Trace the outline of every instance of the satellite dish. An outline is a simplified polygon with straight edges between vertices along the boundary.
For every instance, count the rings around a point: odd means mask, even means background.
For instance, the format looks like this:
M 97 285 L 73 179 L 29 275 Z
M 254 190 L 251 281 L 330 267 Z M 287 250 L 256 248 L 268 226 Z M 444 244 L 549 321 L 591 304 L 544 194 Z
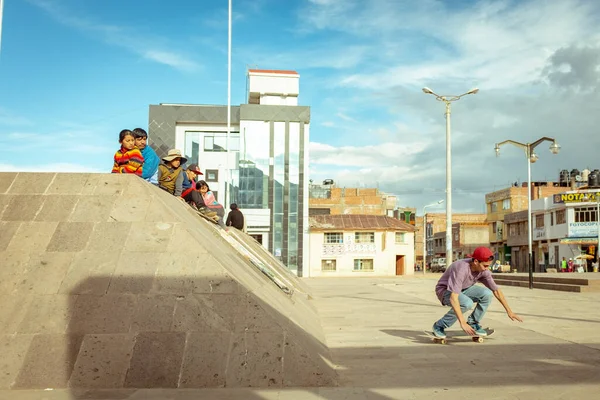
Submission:
M 581 175 L 577 175 L 576 174 L 575 179 L 577 182 L 581 182 L 582 181 L 582 177 Z

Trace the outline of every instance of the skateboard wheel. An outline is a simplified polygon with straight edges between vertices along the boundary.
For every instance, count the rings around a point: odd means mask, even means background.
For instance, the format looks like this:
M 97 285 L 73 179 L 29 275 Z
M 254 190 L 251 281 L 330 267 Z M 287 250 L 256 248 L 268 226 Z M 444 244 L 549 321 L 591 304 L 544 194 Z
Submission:
M 474 342 L 483 343 L 483 338 L 481 337 L 473 337 L 472 340 Z

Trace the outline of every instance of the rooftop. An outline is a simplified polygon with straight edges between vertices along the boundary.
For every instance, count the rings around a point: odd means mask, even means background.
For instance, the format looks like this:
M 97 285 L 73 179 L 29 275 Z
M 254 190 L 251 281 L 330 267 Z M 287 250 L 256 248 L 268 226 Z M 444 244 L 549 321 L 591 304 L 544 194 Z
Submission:
M 309 217 L 309 224 L 312 229 L 323 230 L 362 230 L 366 229 L 385 230 L 416 231 L 412 225 L 397 219 L 386 216 L 362 215 L 317 215 Z

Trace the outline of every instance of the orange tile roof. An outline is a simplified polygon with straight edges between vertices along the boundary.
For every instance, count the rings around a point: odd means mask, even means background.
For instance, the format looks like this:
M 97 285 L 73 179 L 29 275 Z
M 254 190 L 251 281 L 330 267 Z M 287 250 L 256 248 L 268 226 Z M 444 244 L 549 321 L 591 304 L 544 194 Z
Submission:
M 287 74 L 298 75 L 298 72 L 291 70 L 275 70 L 257 69 L 249 69 L 248 72 L 257 73 L 264 73 L 283 74 Z

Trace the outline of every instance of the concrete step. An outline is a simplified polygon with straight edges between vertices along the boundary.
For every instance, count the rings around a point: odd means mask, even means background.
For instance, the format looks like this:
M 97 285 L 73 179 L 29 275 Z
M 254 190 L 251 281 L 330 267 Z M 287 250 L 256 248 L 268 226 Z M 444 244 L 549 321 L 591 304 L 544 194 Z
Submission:
M 573 273 L 561 274 L 542 274 L 536 273 L 534 276 L 534 282 L 552 283 L 556 283 L 572 285 L 591 286 L 600 286 L 600 273 L 598 276 L 590 274 L 593 278 L 585 276 L 580 276 L 580 274 Z M 523 281 L 528 282 L 530 277 L 526 274 L 512 274 L 508 273 L 506 274 L 494 274 L 494 280 L 497 281 L 503 280 L 518 281 Z
M 541 282 L 534 278 L 534 289 L 540 289 L 573 292 L 600 292 L 600 285 L 592 285 L 592 286 L 573 284 L 563 283 Z M 495 279 L 495 282 L 500 285 L 523 287 L 529 287 L 529 284 L 528 280 Z

